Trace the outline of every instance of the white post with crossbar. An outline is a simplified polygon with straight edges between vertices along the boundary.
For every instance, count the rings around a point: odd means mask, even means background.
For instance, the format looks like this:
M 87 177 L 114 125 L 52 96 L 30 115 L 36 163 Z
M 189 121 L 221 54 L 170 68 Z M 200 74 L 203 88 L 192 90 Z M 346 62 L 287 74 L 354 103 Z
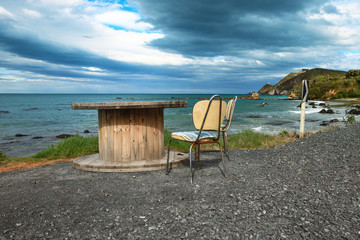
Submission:
M 303 80 L 302 83 L 302 89 L 301 106 L 301 111 L 300 124 L 300 128 L 299 137 L 302 138 L 304 137 L 305 133 L 305 115 L 306 103 L 308 99 L 309 88 L 309 84 L 308 80 Z

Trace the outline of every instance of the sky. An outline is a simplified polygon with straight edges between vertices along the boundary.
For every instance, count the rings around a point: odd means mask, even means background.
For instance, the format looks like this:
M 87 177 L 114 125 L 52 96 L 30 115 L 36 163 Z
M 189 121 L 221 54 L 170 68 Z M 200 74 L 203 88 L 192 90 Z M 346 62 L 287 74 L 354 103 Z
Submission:
M 283 0 L 182 0 L 0 0 L 0 93 L 175 93 L 238 94 L 258 91 L 265 83 L 275 84 L 288 74 L 302 69 L 321 68 L 347 71 L 360 68 L 360 0 L 303 0 L 299 1 Z

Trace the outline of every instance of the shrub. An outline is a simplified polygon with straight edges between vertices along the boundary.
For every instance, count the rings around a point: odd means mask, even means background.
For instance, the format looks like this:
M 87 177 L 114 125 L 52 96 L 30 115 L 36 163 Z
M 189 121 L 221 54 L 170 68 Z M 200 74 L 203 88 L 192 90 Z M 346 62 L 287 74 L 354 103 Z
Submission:
M 335 97 L 336 99 L 340 98 L 344 98 L 343 94 L 337 94 Z
M 280 131 L 279 136 L 288 136 L 289 132 L 288 134 L 288 131 L 285 130 L 281 132 Z
M 6 159 L 8 157 L 2 152 L 0 152 L 0 161 L 2 161 Z
M 322 97 L 323 93 L 320 88 L 321 87 L 316 86 L 312 86 L 311 88 L 310 86 L 309 93 L 309 98 L 312 99 L 320 99 Z
M 350 81 L 344 81 L 344 85 L 346 88 L 350 86 Z
M 355 116 L 353 115 L 346 115 L 346 119 L 344 119 L 346 126 L 347 126 L 351 124 L 355 124 L 356 123 Z
M 360 70 L 349 70 L 346 74 L 346 78 L 352 78 L 350 77 L 360 76 Z
M 351 98 L 355 98 L 360 96 L 360 91 L 351 90 L 348 92 L 348 96 Z

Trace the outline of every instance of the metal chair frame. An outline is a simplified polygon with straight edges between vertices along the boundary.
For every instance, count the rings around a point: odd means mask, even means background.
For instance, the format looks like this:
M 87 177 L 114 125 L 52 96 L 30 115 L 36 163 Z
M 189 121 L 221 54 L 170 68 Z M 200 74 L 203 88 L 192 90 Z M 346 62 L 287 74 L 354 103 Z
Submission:
M 183 141 L 191 143 L 191 145 L 189 149 L 189 154 L 190 174 L 190 178 L 192 184 L 193 182 L 192 158 L 192 150 L 193 146 L 197 146 L 195 148 L 195 158 L 198 162 L 198 170 L 200 167 L 200 145 L 202 144 L 217 143 L 219 147 L 221 154 L 224 171 L 224 177 L 227 177 L 226 165 L 225 164 L 223 152 L 221 144 L 219 142 L 222 121 L 221 117 L 222 109 L 222 99 L 219 95 L 215 95 L 210 98 L 203 121 L 202 122 L 201 127 L 198 131 L 198 135 L 195 141 L 189 141 L 185 140 L 175 139 L 171 137 L 169 141 L 168 146 L 167 163 L 166 174 L 168 175 L 170 171 L 169 162 L 170 147 L 173 139 L 176 140 Z M 202 130 L 203 132 L 204 125 L 206 121 L 209 110 L 212 103 L 215 98 L 217 98 L 220 100 L 219 109 L 219 118 L 217 131 L 218 133 L 216 138 L 206 138 L 200 139 L 201 135 Z
M 229 148 L 227 132 L 229 130 L 234 112 L 237 99 L 237 96 L 235 96 L 232 100 L 232 102 L 229 101 L 230 107 L 228 104 L 227 109 L 227 111 L 229 111 L 229 113 L 227 112 L 225 116 L 226 116 L 226 121 L 225 125 L 221 127 L 220 131 L 222 132 L 224 148 L 224 152 L 228 159 L 231 161 L 229 154 Z

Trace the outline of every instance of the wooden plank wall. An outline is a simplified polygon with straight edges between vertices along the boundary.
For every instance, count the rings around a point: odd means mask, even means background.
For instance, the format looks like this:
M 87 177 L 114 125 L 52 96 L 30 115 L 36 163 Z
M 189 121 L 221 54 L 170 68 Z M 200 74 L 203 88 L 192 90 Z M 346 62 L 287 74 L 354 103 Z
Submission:
M 146 160 L 161 159 L 164 155 L 164 121 L 163 108 L 150 108 L 146 109 L 133 109 L 111 110 L 99 110 L 99 143 L 100 159 L 108 161 L 122 162 L 139 161 Z
M 106 145 L 105 141 L 107 137 L 105 133 L 106 125 L 105 127 L 106 119 L 106 111 L 104 110 L 98 110 L 98 116 L 99 128 L 98 132 L 99 150 L 99 155 L 100 159 L 105 159 L 105 153 L 104 149 L 106 149 Z

